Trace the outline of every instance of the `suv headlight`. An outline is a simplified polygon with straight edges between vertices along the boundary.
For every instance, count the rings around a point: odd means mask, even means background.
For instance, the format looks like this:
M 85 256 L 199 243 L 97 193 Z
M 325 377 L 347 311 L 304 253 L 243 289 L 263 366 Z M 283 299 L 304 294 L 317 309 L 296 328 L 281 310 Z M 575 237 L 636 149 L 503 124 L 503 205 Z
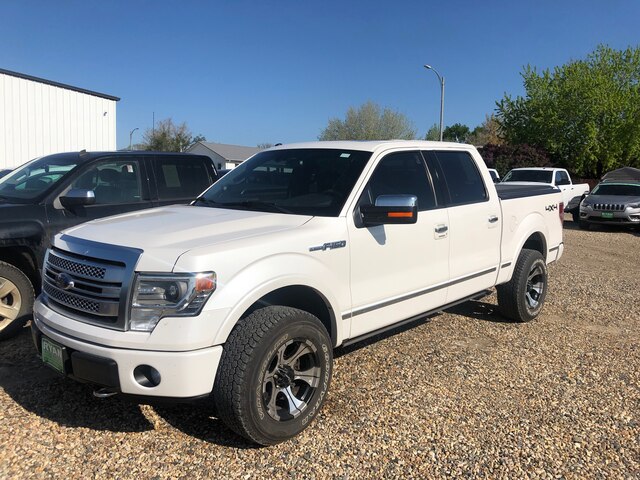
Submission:
M 635 204 L 631 204 L 627 205 L 628 208 L 637 209 L 635 208 L 640 208 L 640 203 L 633 203 Z
M 213 271 L 204 273 L 170 274 L 136 274 L 129 318 L 129 330 L 149 332 L 153 330 L 161 318 L 169 316 L 195 316 L 199 314 L 205 303 L 216 287 L 216 275 Z

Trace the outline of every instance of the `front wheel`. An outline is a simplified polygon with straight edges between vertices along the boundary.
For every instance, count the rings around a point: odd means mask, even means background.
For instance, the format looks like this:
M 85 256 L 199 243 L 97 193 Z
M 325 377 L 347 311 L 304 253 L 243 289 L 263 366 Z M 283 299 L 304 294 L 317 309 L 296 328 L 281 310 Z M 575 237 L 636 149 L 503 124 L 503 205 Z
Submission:
M 523 249 L 518 258 L 511 280 L 505 284 L 497 286 L 498 305 L 503 315 L 517 322 L 527 322 L 537 317 L 541 310 L 545 300 L 548 282 L 548 276 L 547 267 L 543 257 L 537 250 Z
M 272 445 L 291 438 L 299 433 L 310 424 L 320 410 L 328 391 L 332 370 L 332 345 L 325 328 L 316 317 L 306 312 L 289 307 L 271 306 L 257 310 L 239 322 L 230 335 L 224 347 L 214 386 L 214 401 L 220 418 L 235 432 L 260 445 Z
M 31 317 L 33 309 L 34 295 L 34 289 L 29 279 L 22 271 L 10 264 L 0 261 L 0 340 L 4 340 L 15 336 Z

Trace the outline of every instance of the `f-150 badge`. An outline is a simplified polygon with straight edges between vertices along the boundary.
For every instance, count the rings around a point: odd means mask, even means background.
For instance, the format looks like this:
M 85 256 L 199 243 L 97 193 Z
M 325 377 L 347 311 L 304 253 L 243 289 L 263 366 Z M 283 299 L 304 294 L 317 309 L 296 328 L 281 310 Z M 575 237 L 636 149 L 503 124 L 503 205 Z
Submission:
M 310 247 L 309 250 L 311 252 L 318 251 L 322 251 L 340 248 L 344 248 L 346 245 L 346 241 L 342 240 L 343 241 L 339 241 L 324 243 L 323 245 Z

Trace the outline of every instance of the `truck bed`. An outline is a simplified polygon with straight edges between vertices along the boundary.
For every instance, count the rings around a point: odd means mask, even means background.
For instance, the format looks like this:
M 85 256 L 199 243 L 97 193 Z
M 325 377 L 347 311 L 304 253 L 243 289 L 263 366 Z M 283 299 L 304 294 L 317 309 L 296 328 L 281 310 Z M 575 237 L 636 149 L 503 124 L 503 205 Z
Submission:
M 532 182 L 531 184 L 499 183 L 495 185 L 498 196 L 501 200 L 506 200 L 518 198 L 542 195 L 546 195 L 551 193 L 558 192 L 558 188 L 545 184 L 536 184 Z

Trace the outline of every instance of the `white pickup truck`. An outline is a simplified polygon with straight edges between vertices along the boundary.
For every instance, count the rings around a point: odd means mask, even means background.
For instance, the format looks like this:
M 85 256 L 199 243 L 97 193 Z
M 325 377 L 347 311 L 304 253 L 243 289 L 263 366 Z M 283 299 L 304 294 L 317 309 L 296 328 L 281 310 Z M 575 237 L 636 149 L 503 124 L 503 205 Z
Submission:
M 572 214 L 575 222 L 579 216 L 579 204 L 584 195 L 588 193 L 590 189 L 588 183 L 578 184 L 574 184 L 567 170 L 562 168 L 534 167 L 529 168 L 516 168 L 508 172 L 502 180 L 505 183 L 518 183 L 522 184 L 535 183 L 542 183 L 559 188 L 561 190 L 565 211 Z
M 299 433 L 315 418 L 326 396 L 332 373 L 333 349 L 487 293 L 495 285 L 502 314 L 516 321 L 529 321 L 540 313 L 547 291 L 547 265 L 563 254 L 561 194 L 549 186 L 495 186 L 475 147 L 451 143 L 412 141 L 375 142 L 319 142 L 279 146 L 259 153 L 224 176 L 189 206 L 171 206 L 93 221 L 58 234 L 48 252 L 43 270 L 43 291 L 36 301 L 32 329 L 34 341 L 45 363 L 68 376 L 95 386 L 96 396 L 133 395 L 145 400 L 160 398 L 185 401 L 204 398 L 215 405 L 219 417 L 233 430 L 260 445 L 279 443 Z

